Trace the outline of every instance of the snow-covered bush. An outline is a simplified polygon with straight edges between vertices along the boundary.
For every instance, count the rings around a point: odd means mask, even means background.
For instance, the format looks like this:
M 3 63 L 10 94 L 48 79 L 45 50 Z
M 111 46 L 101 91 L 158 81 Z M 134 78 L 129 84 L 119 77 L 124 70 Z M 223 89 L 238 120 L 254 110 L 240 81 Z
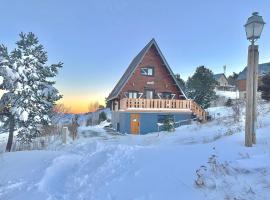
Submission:
M 240 100 L 236 100 L 231 107 L 233 112 L 233 116 L 234 122 L 239 122 L 241 117 L 242 107 L 243 109 L 243 104 Z
M 163 125 L 164 131 L 166 131 L 171 132 L 175 130 L 174 125 L 174 121 L 172 120 L 172 116 L 169 115 L 165 117 Z
M 208 189 L 215 189 L 216 187 L 216 183 L 215 179 L 219 178 L 221 176 L 231 175 L 230 174 L 232 170 L 232 169 L 228 163 L 227 162 L 223 163 L 218 162 L 217 157 L 217 156 L 213 154 L 208 159 L 207 166 L 202 165 L 196 172 L 197 177 L 195 181 L 196 186 L 200 187 L 204 187 Z
M 72 119 L 72 122 L 68 127 L 69 132 L 72 139 L 75 140 L 77 138 L 78 134 L 78 129 L 79 125 L 78 120 L 78 115 L 74 115 L 76 116 Z
M 232 104 L 232 99 L 230 98 L 229 97 L 225 104 L 225 106 L 230 107 L 231 107 L 233 103 Z
M 205 172 L 207 171 L 207 167 L 203 165 L 201 166 L 200 167 L 200 168 L 196 170 L 197 180 L 196 178 L 195 183 L 198 187 L 202 187 L 205 186 L 205 179 L 204 175 L 205 177 Z

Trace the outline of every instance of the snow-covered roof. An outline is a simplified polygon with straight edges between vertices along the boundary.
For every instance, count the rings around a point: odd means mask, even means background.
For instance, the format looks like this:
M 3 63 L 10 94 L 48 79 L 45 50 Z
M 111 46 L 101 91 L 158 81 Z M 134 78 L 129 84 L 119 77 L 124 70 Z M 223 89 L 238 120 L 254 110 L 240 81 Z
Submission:
M 266 63 L 259 64 L 258 69 L 258 75 L 260 76 L 264 76 L 262 75 L 270 73 L 270 62 Z M 247 67 L 245 67 L 243 71 L 239 73 L 239 75 L 237 79 L 238 80 L 246 80 L 247 71 Z
M 223 75 L 225 78 L 226 79 L 227 79 L 225 75 L 224 73 L 220 73 L 218 74 L 214 74 L 213 76 L 215 80 L 219 80 Z

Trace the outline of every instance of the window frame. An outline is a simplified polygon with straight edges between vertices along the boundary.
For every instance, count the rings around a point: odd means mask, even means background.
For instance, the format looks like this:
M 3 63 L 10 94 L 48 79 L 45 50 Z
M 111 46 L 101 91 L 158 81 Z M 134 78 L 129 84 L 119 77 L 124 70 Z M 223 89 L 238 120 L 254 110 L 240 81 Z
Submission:
M 155 90 L 153 89 L 144 89 L 145 100 L 146 98 L 147 100 L 147 91 L 152 92 L 152 99 L 155 99 Z M 149 99 L 151 99 L 150 97 Z
M 162 95 L 162 99 L 167 99 L 168 100 L 172 99 L 172 92 L 163 92 L 161 93 Z M 165 98 L 165 95 L 169 95 L 169 98 Z
M 157 115 L 157 123 L 162 123 L 162 125 L 165 121 L 167 117 L 168 118 L 173 122 L 175 123 L 175 115 L 171 114 L 161 114 Z
M 140 98 L 139 97 L 139 92 L 137 91 L 131 90 L 127 92 L 127 97 L 130 98 L 130 93 L 132 97 L 134 99 Z M 136 94 L 136 98 L 134 98 L 134 94 Z
M 148 66 L 144 67 L 141 67 L 140 70 L 140 74 L 143 76 L 148 76 L 152 77 L 156 74 L 155 73 L 154 67 Z M 151 69 L 152 70 L 152 74 L 150 74 L 152 75 L 148 74 L 149 73 L 148 70 Z M 146 75 L 145 73 L 144 75 L 143 70 L 147 70 L 147 73 Z

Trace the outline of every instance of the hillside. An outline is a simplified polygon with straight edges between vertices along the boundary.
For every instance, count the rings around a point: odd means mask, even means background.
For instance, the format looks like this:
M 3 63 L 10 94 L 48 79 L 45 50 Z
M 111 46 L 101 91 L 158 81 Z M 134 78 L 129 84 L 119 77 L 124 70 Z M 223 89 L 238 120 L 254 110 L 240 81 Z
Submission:
M 58 200 L 65 199 L 72 200 L 76 199 L 105 200 L 125 200 L 129 199 L 142 200 L 187 199 L 192 200 L 211 199 L 226 199 L 230 200 L 241 199 L 253 200 L 269 198 L 270 188 L 270 137 L 268 133 L 270 128 L 270 115 L 269 104 L 262 104 L 260 108 L 258 121 L 257 144 L 251 148 L 244 147 L 244 135 L 243 120 L 238 123 L 233 123 L 231 108 L 220 107 L 210 109 L 210 113 L 215 113 L 216 118 L 211 122 L 204 124 L 194 124 L 177 128 L 175 132 L 168 133 L 166 132 L 154 133 L 142 136 L 122 135 L 112 135 L 105 132 L 102 125 L 91 127 L 81 127 L 80 131 L 89 131 L 87 137 L 82 135 L 76 142 L 66 145 L 60 145 L 52 144 L 48 150 L 5 153 L 1 155 L 0 178 L 0 199 L 6 200 L 31 199 L 42 199 Z M 197 187 L 195 180 L 202 185 Z

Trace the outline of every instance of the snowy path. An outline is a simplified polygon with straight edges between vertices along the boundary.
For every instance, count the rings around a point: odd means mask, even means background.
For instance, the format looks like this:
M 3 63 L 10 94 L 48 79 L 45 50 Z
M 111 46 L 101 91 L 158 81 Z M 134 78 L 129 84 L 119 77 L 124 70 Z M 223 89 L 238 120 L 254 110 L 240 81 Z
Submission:
M 125 136 L 109 135 L 100 127 L 81 127 L 81 131 L 93 131 L 96 135 L 82 137 L 74 143 L 61 148 L 57 151 L 29 151 L 0 154 L 0 200 L 7 200 L 65 200 L 142 200 L 187 199 L 192 200 L 213 199 L 268 199 L 270 192 L 270 113 L 260 121 L 263 127 L 258 129 L 258 144 L 252 148 L 243 147 L 244 136 L 241 124 L 229 126 L 227 123 L 216 121 L 203 125 L 195 125 L 179 127 L 175 133 L 150 134 L 143 136 L 135 136 L 129 135 Z M 199 188 L 195 187 L 196 171 L 202 164 L 208 168 L 205 174 L 206 186 Z M 213 155 L 217 155 L 217 163 L 212 171 L 208 159 Z

